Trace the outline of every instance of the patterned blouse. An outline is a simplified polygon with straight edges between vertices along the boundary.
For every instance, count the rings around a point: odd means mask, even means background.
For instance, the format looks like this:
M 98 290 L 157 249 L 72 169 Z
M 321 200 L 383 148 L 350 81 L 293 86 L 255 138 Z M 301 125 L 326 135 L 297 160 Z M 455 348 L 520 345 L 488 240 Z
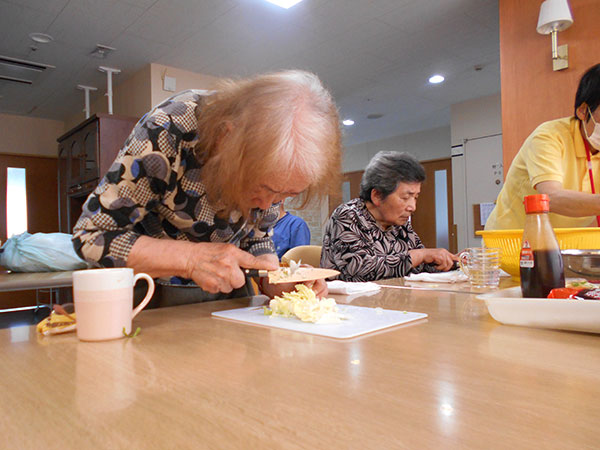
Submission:
M 273 205 L 267 210 L 252 209 L 250 220 L 245 221 L 239 212 L 232 213 L 228 219 L 218 218 L 216 207 L 208 202 L 204 185 L 200 177 L 202 164 L 194 154 L 193 150 L 197 140 L 197 124 L 196 113 L 202 100 L 199 92 L 188 90 L 173 96 L 156 107 L 138 122 L 107 173 L 85 202 L 82 213 L 74 229 L 74 247 L 79 256 L 88 261 L 104 267 L 125 267 L 129 252 L 139 236 L 146 235 L 154 238 L 181 240 L 195 242 L 225 242 L 232 243 L 256 256 L 276 252 L 269 234 L 278 217 L 278 205 Z
M 382 230 L 368 210 L 364 201 L 360 198 L 356 198 L 345 204 L 341 205 L 334 210 L 325 228 L 321 258 L 321 267 L 334 269 L 340 271 L 339 279 L 346 281 L 364 282 L 397 277 L 402 277 L 410 273 L 431 272 L 440 272 L 431 264 L 422 264 L 414 268 L 408 250 L 424 248 L 419 237 L 414 231 L 409 223 L 403 226 L 391 226 L 386 231 Z

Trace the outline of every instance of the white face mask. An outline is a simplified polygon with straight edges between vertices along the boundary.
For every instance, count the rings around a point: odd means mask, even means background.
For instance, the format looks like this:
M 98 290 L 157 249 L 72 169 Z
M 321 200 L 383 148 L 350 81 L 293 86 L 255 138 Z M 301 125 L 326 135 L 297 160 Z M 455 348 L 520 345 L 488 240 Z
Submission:
M 590 114 L 590 117 L 594 124 L 594 128 L 592 134 L 588 136 L 587 129 L 585 125 L 583 126 L 586 137 L 593 148 L 600 151 L 600 124 L 595 121 L 592 115 L 591 111 L 588 106 L 588 110 Z

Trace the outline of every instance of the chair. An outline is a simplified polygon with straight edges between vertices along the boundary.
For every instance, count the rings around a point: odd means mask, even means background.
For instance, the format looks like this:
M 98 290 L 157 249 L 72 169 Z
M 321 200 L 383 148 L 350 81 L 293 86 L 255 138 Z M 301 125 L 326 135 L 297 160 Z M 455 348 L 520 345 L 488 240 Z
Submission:
M 292 260 L 297 261 L 301 260 L 303 264 L 308 264 L 314 267 L 320 267 L 321 250 L 321 246 L 317 245 L 301 245 L 293 248 L 289 250 L 282 256 L 281 261 L 284 265 L 289 265 L 289 261 Z

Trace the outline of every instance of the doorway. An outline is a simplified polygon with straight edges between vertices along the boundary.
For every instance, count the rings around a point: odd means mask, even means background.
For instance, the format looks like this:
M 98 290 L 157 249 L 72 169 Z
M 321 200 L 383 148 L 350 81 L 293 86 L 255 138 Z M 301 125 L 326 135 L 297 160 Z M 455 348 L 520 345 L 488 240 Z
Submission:
M 444 158 L 427 161 L 421 161 L 426 173 L 426 180 L 422 185 L 417 204 L 417 209 L 411 219 L 412 226 L 419 236 L 426 248 L 445 248 L 453 253 L 457 253 L 457 246 L 456 231 L 453 216 L 452 185 L 452 171 L 450 158 Z

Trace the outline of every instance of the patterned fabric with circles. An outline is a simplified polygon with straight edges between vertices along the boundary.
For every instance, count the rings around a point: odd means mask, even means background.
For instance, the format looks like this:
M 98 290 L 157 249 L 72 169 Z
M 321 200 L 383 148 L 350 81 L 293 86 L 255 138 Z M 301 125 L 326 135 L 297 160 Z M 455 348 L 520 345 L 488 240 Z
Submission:
M 196 114 L 201 98 L 199 93 L 189 90 L 176 95 L 157 106 L 138 122 L 112 165 L 98 186 L 85 202 L 81 215 L 74 229 L 74 246 L 77 253 L 86 260 L 102 267 L 125 267 L 129 252 L 139 235 L 197 242 L 230 242 L 256 256 L 276 252 L 269 234 L 278 217 L 278 205 L 273 206 L 266 210 L 253 210 L 251 220 L 246 223 L 239 213 L 234 213 L 226 220 L 218 217 L 216 207 L 208 202 L 201 176 L 202 165 L 192 152 L 197 140 L 197 125 Z

